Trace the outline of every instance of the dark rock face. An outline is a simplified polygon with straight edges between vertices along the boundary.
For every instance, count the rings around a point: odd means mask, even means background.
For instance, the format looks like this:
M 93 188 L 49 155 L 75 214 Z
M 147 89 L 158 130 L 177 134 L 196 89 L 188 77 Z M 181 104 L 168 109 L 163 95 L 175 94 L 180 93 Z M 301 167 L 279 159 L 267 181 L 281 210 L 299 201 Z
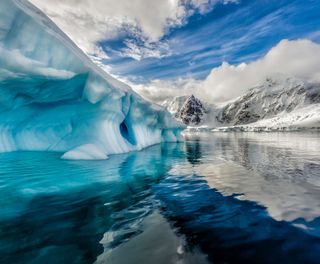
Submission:
M 320 87 L 317 85 L 308 85 L 299 83 L 289 88 L 284 86 L 282 89 L 273 90 L 272 88 L 276 83 L 269 81 L 267 83 L 260 87 L 251 90 L 246 94 L 235 101 L 225 106 L 220 112 L 217 117 L 217 119 L 220 123 L 230 125 L 240 125 L 252 123 L 265 118 L 269 118 L 286 111 L 288 113 L 294 110 L 311 104 L 320 103 Z
M 182 122 L 186 124 L 187 125 L 199 125 L 202 121 L 204 117 L 205 113 L 205 109 L 203 105 L 200 100 L 191 95 L 185 102 L 182 107 L 177 114 L 177 117 L 182 120 Z

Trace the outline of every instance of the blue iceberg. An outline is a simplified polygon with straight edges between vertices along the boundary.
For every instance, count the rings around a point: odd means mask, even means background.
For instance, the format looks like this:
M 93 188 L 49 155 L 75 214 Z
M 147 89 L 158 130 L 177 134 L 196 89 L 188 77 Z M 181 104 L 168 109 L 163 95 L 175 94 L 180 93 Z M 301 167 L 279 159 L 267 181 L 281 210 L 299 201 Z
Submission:
M 105 159 L 110 154 L 127 152 L 137 150 L 164 141 L 176 141 L 180 139 L 181 124 L 176 121 L 161 107 L 145 101 L 126 85 L 113 78 L 97 66 L 43 13 L 27 1 L 21 0 L 1 0 L 0 7 L 0 152 L 19 151 L 54 151 L 63 152 L 63 158 L 72 159 Z

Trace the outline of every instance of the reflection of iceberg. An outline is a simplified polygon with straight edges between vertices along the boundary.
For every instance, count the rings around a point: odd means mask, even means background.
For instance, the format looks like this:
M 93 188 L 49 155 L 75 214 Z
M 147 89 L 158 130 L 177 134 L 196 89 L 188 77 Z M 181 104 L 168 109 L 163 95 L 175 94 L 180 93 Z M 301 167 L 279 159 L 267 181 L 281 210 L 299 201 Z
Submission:
M 170 115 L 159 107 L 146 103 L 128 87 L 105 73 L 96 66 L 45 16 L 33 6 L 26 1 L 18 0 L 1 0 L 0 5 L 0 106 L 1 110 L 0 119 L 0 151 L 32 150 L 67 151 L 76 149 L 64 156 L 68 158 L 105 158 L 107 154 L 126 152 L 133 150 L 137 150 L 164 140 L 177 140 L 180 125 L 171 119 Z
M 0 233 L 0 245 L 1 259 L 3 263 L 76 263 L 93 263 L 98 255 L 102 254 L 104 245 L 99 243 L 105 232 L 115 226 L 112 231 L 128 235 L 125 230 L 136 231 L 132 228 L 132 223 L 146 217 L 153 208 L 151 187 L 162 179 L 170 168 L 176 154 L 181 152 L 180 144 L 159 144 L 141 151 L 112 156 L 107 161 L 62 161 L 58 159 L 56 153 L 23 152 L 13 153 L 7 153 L 0 155 L 1 171 L 7 173 L 0 178 L 0 182 L 6 178 L 6 183 L 1 190 L 0 205 L 2 209 L 0 216 L 0 227 L 5 231 Z M 122 237 L 115 237 L 118 242 Z M 14 177 L 18 174 L 22 177 Z
M 176 263 L 183 264 L 207 264 L 206 256 L 197 250 L 190 251 L 185 240 L 185 237 L 176 235 L 174 230 L 166 218 L 165 219 L 157 209 L 141 220 L 141 223 L 135 228 L 139 230 L 135 236 L 121 244 L 116 247 L 110 249 L 106 249 L 104 253 L 99 256 L 95 264 L 113 263 L 122 264 L 127 264 L 129 259 L 131 264 L 150 263 L 161 263 L 172 264 Z M 105 243 L 108 242 L 108 231 L 101 242 Z

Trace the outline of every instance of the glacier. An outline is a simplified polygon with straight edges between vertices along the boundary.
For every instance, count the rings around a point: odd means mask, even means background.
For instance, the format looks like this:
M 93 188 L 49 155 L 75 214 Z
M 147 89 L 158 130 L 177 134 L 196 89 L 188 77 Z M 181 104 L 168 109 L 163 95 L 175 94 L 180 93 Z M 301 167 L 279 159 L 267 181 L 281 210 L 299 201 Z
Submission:
M 55 151 L 64 153 L 62 158 L 71 159 L 106 159 L 108 155 L 138 150 L 163 141 L 178 141 L 181 137 L 182 124 L 174 120 L 168 112 L 161 107 L 145 101 L 128 86 L 112 77 L 97 66 L 42 12 L 26 0 L 0 0 L 0 152 L 21 151 Z

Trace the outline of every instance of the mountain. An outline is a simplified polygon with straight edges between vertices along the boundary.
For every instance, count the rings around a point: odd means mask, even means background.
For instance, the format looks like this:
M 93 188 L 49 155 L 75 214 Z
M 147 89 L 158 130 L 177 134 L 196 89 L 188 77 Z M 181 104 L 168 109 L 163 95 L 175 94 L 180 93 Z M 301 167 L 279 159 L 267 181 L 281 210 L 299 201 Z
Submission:
M 218 130 L 233 129 L 238 129 L 248 131 L 277 130 L 291 130 L 316 128 L 320 128 L 320 84 L 314 84 L 291 78 L 276 80 L 269 79 L 262 85 L 249 90 L 246 94 L 242 96 L 222 107 L 217 116 L 217 120 L 221 123 L 222 128 L 218 128 Z
M 179 114 L 180 110 L 184 104 L 190 96 L 178 96 L 171 99 L 166 99 L 162 104 L 162 106 L 166 108 L 175 118 L 179 118 Z
M 197 125 L 201 124 L 203 120 L 205 115 L 205 111 L 204 107 L 200 101 L 200 100 L 191 95 L 184 103 L 180 110 L 179 110 L 177 114 L 179 119 L 183 121 L 184 124 L 189 125 Z
M 183 123 L 187 125 L 194 126 L 200 125 L 205 121 L 207 116 L 207 112 L 205 107 L 199 99 L 198 99 L 193 95 L 189 96 L 185 96 L 175 97 L 171 100 L 167 99 L 162 105 L 178 120 L 182 121 Z
M 31 151 L 53 151 L 64 152 L 63 158 L 74 159 L 104 159 L 110 154 L 139 150 L 143 148 L 162 141 L 177 141 L 180 137 L 180 132 L 183 126 L 172 118 L 170 114 L 161 107 L 149 103 L 144 100 L 129 87 L 110 76 L 93 63 L 48 17 L 26 0 L 0 0 L 0 7 L 0 152 L 16 151 L 20 150 Z
M 289 78 L 282 81 L 280 81 L 269 79 L 262 85 L 252 89 L 244 95 L 223 107 L 217 117 L 218 121 L 223 124 L 232 125 L 242 125 L 256 122 L 260 120 L 270 118 L 282 113 L 288 113 L 312 104 L 320 103 L 320 85 L 309 84 L 300 80 Z
M 243 95 L 221 106 L 215 106 L 199 100 L 191 98 L 182 111 L 183 106 L 174 108 L 177 109 L 174 114 L 176 118 L 184 121 L 189 126 L 189 131 L 196 131 L 212 129 L 220 131 L 236 130 L 249 131 L 283 130 L 314 129 L 320 129 L 320 84 L 307 82 L 293 78 L 268 78 L 263 84 L 249 90 Z M 170 105 L 176 106 L 181 105 L 181 101 L 185 100 L 185 96 L 178 98 L 174 98 Z M 188 120 L 196 120 L 192 123 Z M 199 113 L 198 116 L 193 113 Z

